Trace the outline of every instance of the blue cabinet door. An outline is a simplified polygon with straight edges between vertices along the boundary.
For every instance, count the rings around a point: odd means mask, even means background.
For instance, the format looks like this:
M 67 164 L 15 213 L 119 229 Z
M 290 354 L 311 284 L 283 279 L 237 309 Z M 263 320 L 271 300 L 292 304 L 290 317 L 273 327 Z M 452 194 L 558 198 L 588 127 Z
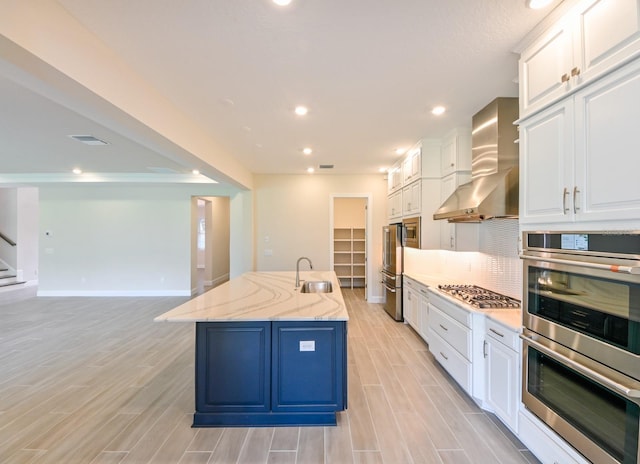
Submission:
M 214 412 L 262 412 L 270 410 L 270 382 L 271 322 L 216 323 L 198 322 L 196 328 L 196 411 L 201 413 Z
M 272 411 L 277 412 L 323 412 L 344 410 L 346 406 L 346 325 L 345 321 L 328 322 L 324 321 L 312 322 L 273 322 L 272 335 Z

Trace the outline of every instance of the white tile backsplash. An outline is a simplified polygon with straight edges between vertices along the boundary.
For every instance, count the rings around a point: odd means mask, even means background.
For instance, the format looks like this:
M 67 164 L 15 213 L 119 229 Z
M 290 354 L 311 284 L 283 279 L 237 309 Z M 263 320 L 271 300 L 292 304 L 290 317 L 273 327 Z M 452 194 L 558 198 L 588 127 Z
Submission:
M 511 219 L 496 219 L 480 223 L 480 252 L 454 252 L 442 250 L 427 250 L 405 249 L 405 272 L 433 276 L 445 283 L 475 284 L 521 300 L 522 284 L 522 264 L 519 258 L 518 229 L 518 221 Z

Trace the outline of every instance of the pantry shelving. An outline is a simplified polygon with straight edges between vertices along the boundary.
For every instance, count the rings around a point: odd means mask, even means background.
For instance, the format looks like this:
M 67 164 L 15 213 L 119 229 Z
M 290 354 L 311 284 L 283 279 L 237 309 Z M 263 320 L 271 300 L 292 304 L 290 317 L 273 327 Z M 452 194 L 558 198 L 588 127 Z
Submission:
M 346 288 L 366 287 L 366 236 L 364 228 L 335 228 L 333 241 L 334 247 L 333 255 L 334 269 L 338 278 L 341 287 Z

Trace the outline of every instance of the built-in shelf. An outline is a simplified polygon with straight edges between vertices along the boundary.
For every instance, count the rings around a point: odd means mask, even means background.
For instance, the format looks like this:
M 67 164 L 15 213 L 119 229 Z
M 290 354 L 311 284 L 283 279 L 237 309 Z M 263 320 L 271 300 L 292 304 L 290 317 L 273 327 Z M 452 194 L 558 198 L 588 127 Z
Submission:
M 333 240 L 334 247 L 333 256 L 334 268 L 341 287 L 345 288 L 366 287 L 366 237 L 364 228 L 335 228 Z

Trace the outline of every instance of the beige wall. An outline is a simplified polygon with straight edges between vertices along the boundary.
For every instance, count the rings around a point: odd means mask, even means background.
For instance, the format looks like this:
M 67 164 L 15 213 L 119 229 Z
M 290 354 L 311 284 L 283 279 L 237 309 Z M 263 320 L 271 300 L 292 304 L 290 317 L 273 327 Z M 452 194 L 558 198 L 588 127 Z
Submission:
M 369 283 L 371 295 L 376 299 L 383 296 L 377 276 L 381 265 L 381 230 L 386 221 L 386 182 L 383 175 L 255 175 L 254 195 L 256 270 L 261 271 L 294 270 L 297 258 L 307 255 L 312 261 L 316 270 L 330 270 L 330 232 L 332 196 L 360 194 L 371 194 L 371 202 L 369 206 L 372 223 L 370 238 L 371 253 L 369 257 L 370 269 Z
M 228 280 L 230 271 L 230 202 L 228 197 L 210 197 L 206 199 L 207 201 L 207 237 L 206 260 L 210 265 L 206 266 L 205 283 L 209 285 L 217 285 Z
M 336 198 L 334 204 L 334 228 L 365 228 L 365 214 L 366 198 Z

